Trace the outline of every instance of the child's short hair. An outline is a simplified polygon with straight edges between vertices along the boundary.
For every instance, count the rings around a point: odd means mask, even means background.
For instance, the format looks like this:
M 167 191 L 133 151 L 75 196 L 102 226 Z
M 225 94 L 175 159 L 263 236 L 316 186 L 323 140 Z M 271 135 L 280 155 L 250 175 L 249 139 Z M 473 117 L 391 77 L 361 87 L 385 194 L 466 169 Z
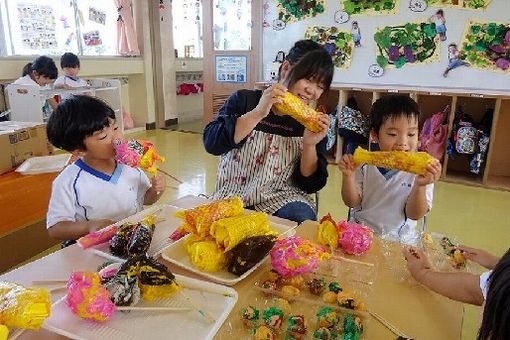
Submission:
M 456 43 L 451 43 L 448 45 L 448 48 L 451 47 L 459 48 L 458 47 Z
M 329 54 L 323 47 L 319 45 L 319 48 L 308 52 L 301 57 L 298 62 L 292 66 L 287 77 L 288 83 L 288 88 L 292 87 L 295 83 L 301 79 L 308 79 L 316 81 L 319 83 L 323 84 L 325 91 L 329 90 L 330 84 L 331 84 L 334 72 L 334 67 L 331 56 Z
M 70 52 L 66 52 L 61 56 L 60 63 L 62 69 L 65 68 L 73 68 L 80 67 L 80 61 L 77 55 L 74 54 Z
M 56 79 L 58 75 L 58 71 L 53 59 L 46 56 L 38 56 L 33 62 L 27 63 L 24 67 L 22 71 L 22 76 L 25 76 L 35 71 L 38 75 L 46 77 L 50 79 Z
M 73 95 L 59 103 L 50 117 L 47 124 L 47 133 L 49 141 L 56 147 L 72 152 L 78 149 L 85 149 L 84 140 L 86 137 L 91 136 L 94 132 L 99 131 L 110 125 L 110 119 L 115 120 L 115 112 L 102 100 L 86 95 Z
M 370 126 L 371 130 L 378 134 L 380 128 L 388 119 L 403 116 L 419 120 L 420 111 L 417 103 L 413 99 L 406 95 L 389 95 L 381 97 L 372 106 L 370 114 L 371 119 Z

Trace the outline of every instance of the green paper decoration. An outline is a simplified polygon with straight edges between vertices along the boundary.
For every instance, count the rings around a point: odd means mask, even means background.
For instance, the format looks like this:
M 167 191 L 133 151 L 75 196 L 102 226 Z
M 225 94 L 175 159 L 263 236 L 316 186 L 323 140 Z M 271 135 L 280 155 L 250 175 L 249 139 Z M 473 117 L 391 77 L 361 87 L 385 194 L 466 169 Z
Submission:
M 437 61 L 439 54 L 439 48 L 440 42 L 435 27 L 435 23 L 422 22 L 424 23 L 408 23 L 404 25 L 396 26 L 388 26 L 378 29 L 374 35 L 374 39 L 377 46 L 376 60 L 378 65 L 384 68 L 391 66 L 398 68 L 402 68 L 409 63 L 420 63 Z
M 461 53 L 461 58 L 464 59 L 472 65 L 477 68 L 510 72 L 510 24 L 493 22 L 485 23 L 470 21 L 466 27 L 462 42 L 459 49 Z
M 333 62 L 336 67 L 343 69 L 349 68 L 352 59 L 354 48 L 354 42 L 350 32 L 340 30 L 336 27 L 309 26 L 305 32 L 304 38 L 312 40 L 318 43 L 324 47 L 332 57 Z
M 485 10 L 492 0 L 428 0 L 427 2 L 429 6 L 442 7 L 446 6 L 449 7 L 459 8 L 472 9 L 476 10 L 480 9 Z
M 308 18 L 313 17 L 325 11 L 324 0 L 277 0 L 278 18 L 286 23 L 299 21 Z
M 350 15 L 357 14 L 365 14 L 369 13 L 382 14 L 388 14 L 395 13 L 398 8 L 398 0 L 343 0 L 343 10 Z

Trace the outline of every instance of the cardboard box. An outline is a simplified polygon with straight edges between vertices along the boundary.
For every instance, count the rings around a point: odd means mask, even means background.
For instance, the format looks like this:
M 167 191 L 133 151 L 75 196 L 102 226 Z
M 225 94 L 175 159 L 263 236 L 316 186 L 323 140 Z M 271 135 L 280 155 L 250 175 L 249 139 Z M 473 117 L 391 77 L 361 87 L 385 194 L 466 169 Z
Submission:
M 47 139 L 46 128 L 46 124 L 25 122 L 5 121 L 0 123 L 0 174 L 11 170 L 15 168 L 24 161 L 29 158 L 35 156 L 46 156 L 52 154 L 53 148 Z

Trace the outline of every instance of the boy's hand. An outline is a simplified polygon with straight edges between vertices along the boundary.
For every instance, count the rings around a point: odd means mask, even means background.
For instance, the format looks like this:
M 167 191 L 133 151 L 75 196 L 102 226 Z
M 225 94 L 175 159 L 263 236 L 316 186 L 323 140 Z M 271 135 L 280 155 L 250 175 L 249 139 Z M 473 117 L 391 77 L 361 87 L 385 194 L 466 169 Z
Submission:
M 431 266 L 429 261 L 425 254 L 421 250 L 411 247 L 404 247 L 402 251 L 405 258 L 407 262 L 407 266 L 410 273 L 417 281 L 421 282 L 423 276 L 427 271 L 431 269 Z
M 316 145 L 322 140 L 324 139 L 327 134 L 330 122 L 330 118 L 329 115 L 325 114 L 321 114 L 320 119 L 320 125 L 322 128 L 322 130 L 318 132 L 313 132 L 307 129 L 304 130 L 303 137 L 303 145 L 315 146 Z
M 348 154 L 344 154 L 341 159 L 338 165 L 339 170 L 341 171 L 344 176 L 349 177 L 353 176 L 356 170 L 356 169 L 360 166 L 355 163 L 352 155 Z
M 500 258 L 484 250 L 470 247 L 462 245 L 460 245 L 456 248 L 462 251 L 465 258 L 477 263 L 484 267 L 488 269 L 493 269 L 496 265 L 499 262 Z
M 156 191 L 159 194 L 165 191 L 166 187 L 166 179 L 163 175 L 159 174 L 156 174 L 155 176 L 150 179 L 152 189 Z
M 280 84 L 276 83 L 266 89 L 263 93 L 260 100 L 256 107 L 253 111 L 259 114 L 260 118 L 266 117 L 269 113 L 273 104 L 277 103 L 281 103 L 283 101 L 283 97 L 287 91 L 287 88 Z
M 115 223 L 115 221 L 107 219 L 101 219 L 103 220 L 89 221 L 88 230 L 89 233 L 94 232 L 103 228 L 114 223 Z
M 425 186 L 432 183 L 436 182 L 440 177 L 442 172 L 442 168 L 441 163 L 438 161 L 427 165 L 426 172 L 424 175 L 417 176 L 415 181 L 416 185 L 421 186 Z

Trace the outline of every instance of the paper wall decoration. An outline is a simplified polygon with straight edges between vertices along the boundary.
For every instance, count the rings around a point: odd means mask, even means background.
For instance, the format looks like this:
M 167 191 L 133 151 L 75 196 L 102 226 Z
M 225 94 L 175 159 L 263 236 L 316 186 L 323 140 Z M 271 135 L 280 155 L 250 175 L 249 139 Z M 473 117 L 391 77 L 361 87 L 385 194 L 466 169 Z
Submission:
M 325 11 L 324 0 L 277 0 L 278 19 L 286 23 L 294 22 L 302 20 L 313 17 Z
M 398 12 L 400 0 L 342 0 L 343 7 L 344 11 L 350 15 L 357 14 L 394 14 Z
M 336 27 L 328 27 L 310 26 L 305 32 L 304 39 L 310 39 L 322 45 L 332 57 L 333 62 L 336 67 L 343 69 L 349 68 L 353 56 L 354 46 L 354 42 L 350 32 L 341 30 Z

